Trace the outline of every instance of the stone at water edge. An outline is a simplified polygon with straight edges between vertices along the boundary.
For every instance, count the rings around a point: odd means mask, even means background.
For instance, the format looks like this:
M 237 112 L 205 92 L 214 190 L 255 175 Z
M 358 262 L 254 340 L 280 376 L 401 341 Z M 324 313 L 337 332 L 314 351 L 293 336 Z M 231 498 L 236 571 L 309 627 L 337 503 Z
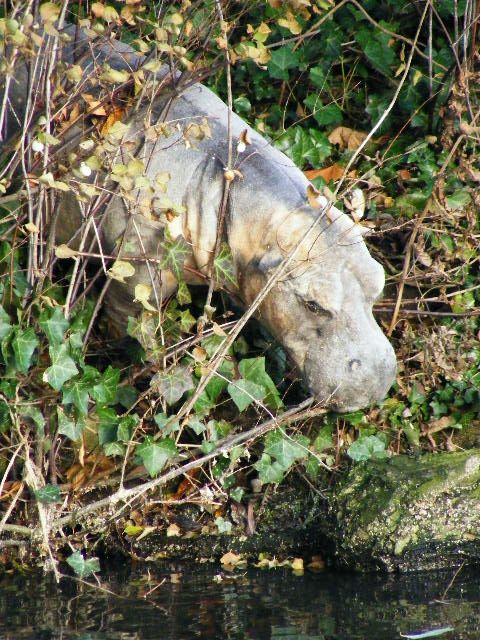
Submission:
M 415 571 L 445 568 L 480 563 L 480 448 L 462 452 L 429 454 L 418 459 L 400 455 L 386 460 L 371 461 L 355 465 L 339 482 L 330 501 L 329 510 L 331 521 L 330 537 L 335 547 L 336 562 L 341 566 L 357 570 Z

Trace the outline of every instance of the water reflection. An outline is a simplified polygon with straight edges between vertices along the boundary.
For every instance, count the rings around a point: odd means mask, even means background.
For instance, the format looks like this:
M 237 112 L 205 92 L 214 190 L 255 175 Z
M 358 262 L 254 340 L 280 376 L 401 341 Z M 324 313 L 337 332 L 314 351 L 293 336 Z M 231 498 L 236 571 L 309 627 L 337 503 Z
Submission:
M 226 574 L 215 565 L 193 565 L 166 563 L 153 566 L 122 567 L 102 574 L 99 585 L 95 588 L 66 579 L 58 587 L 51 578 L 36 574 L 24 576 L 6 575 L 0 580 L 0 639 L 69 640 L 144 640 L 153 639 L 186 640 L 192 638 L 239 640 L 354 640 L 358 639 L 387 640 L 416 629 L 451 625 L 456 630 L 440 637 L 447 639 L 471 640 L 480 638 L 480 609 L 477 577 L 474 572 L 461 571 L 444 597 L 454 571 L 406 576 L 362 576 L 329 572 L 296 576 L 287 570 L 266 571 L 254 570 Z

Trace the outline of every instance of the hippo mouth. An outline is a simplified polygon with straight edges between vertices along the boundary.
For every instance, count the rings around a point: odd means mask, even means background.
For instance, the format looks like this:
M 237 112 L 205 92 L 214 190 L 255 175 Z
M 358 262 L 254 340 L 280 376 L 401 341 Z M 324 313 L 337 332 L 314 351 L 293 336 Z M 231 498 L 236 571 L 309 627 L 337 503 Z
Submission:
M 395 380 L 396 374 L 396 360 L 394 352 L 389 343 L 385 341 L 388 346 L 385 350 L 383 357 L 376 358 L 373 363 L 371 357 L 367 360 L 360 357 L 349 359 L 342 368 L 337 361 L 330 366 L 315 359 L 307 357 L 304 366 L 304 377 L 310 390 L 317 400 L 327 408 L 338 413 L 344 413 L 369 407 L 380 402 L 384 399 Z

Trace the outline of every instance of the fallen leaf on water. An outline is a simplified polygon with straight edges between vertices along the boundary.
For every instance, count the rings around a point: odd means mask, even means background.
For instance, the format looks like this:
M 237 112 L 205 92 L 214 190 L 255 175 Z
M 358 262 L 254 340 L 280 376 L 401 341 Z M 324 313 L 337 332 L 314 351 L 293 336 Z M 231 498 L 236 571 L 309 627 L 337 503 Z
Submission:
M 325 562 L 322 557 L 323 556 L 317 555 L 313 556 L 310 562 L 307 566 L 310 570 L 317 571 L 319 571 L 325 569 Z
M 241 554 L 236 554 L 232 552 L 226 552 L 220 559 L 221 564 L 225 567 L 230 567 L 232 568 L 246 565 L 246 561 Z
M 295 571 L 302 571 L 303 573 L 304 567 L 303 558 L 294 558 L 292 562 L 291 563 L 291 568 Z
M 166 531 L 167 538 L 168 537 L 177 537 L 181 535 L 181 530 L 177 524 L 173 523 L 171 524 L 170 524 Z

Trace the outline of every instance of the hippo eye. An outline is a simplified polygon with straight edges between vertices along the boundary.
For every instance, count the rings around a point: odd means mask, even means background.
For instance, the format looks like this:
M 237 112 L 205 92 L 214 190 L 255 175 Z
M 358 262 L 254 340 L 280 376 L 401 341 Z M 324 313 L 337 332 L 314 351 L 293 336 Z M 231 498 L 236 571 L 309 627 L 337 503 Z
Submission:
M 303 302 L 305 307 L 311 312 L 317 315 L 321 315 L 325 317 L 331 317 L 331 312 L 319 305 L 316 301 L 312 300 L 304 300 Z

